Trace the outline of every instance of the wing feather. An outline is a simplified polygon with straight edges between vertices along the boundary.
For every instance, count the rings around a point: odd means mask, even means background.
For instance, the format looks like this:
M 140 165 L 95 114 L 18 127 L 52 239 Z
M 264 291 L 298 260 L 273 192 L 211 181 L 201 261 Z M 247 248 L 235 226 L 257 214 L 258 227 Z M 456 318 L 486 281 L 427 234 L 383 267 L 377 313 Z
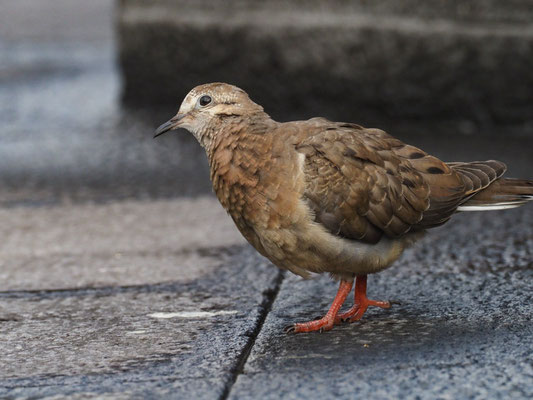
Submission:
M 383 236 L 398 237 L 410 231 L 427 229 L 447 222 L 461 204 L 501 176 L 505 170 L 505 165 L 497 161 L 466 163 L 446 163 L 413 146 L 405 144 L 379 129 L 367 129 L 351 124 L 335 123 L 322 119 L 313 119 L 313 133 L 305 136 L 296 146 L 297 151 L 305 155 L 304 170 L 307 182 L 304 196 L 316 216 L 316 220 L 333 233 L 343 237 L 375 243 Z

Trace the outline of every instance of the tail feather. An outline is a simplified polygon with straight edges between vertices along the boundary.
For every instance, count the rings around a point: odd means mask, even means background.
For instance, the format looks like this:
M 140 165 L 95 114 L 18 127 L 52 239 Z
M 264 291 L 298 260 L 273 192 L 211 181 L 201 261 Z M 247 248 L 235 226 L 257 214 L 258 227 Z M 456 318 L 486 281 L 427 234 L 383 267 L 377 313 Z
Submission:
M 459 162 L 448 163 L 448 165 L 462 176 L 465 184 L 466 192 L 467 197 L 480 191 L 487 187 L 493 182 L 504 174 L 507 168 L 505 164 L 496 160 L 487 160 L 489 161 Z
M 499 210 L 519 207 L 533 200 L 533 181 L 520 179 L 506 178 L 500 178 L 472 197 L 457 209 L 459 211 L 480 211 Z

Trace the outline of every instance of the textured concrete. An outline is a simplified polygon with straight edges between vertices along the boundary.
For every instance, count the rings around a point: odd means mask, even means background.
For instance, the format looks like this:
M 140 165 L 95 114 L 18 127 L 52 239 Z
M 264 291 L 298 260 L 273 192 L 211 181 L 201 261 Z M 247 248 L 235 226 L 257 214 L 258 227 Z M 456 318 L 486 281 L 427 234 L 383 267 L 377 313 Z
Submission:
M 5 314 L 0 313 L 0 352 L 2 360 L 0 364 L 0 398 L 40 398 L 50 396 L 69 399 L 71 395 L 90 398 L 107 395 L 113 398 L 183 398 L 192 395 L 198 398 L 220 398 L 233 381 L 234 373 L 270 302 L 270 294 L 278 285 L 279 273 L 249 252 L 241 252 L 238 260 L 230 261 L 207 276 L 188 283 L 178 283 L 77 290 L 0 293 L 0 300 Z M 182 266 L 175 266 L 178 273 Z
M 210 2 L 125 0 L 119 10 L 120 66 L 125 78 L 123 97 L 129 105 L 177 104 L 194 85 L 211 81 L 226 81 L 243 87 L 276 118 L 281 120 L 322 116 L 337 120 L 356 120 L 365 124 L 395 127 L 396 132 L 417 132 L 487 134 L 503 131 L 507 134 L 531 135 L 533 128 L 532 91 L 528 89 L 533 86 L 533 31 L 530 23 L 531 7 L 527 1 L 515 1 L 512 7 L 494 2 L 431 2 L 409 1 L 376 3 L 364 1 L 303 4 L 299 2 L 264 1 L 259 3 L 246 1 Z
M 204 198 L 145 202 L 115 202 L 107 204 L 76 204 L 48 207 L 18 207 L 0 210 L 0 291 L 70 289 L 75 288 L 116 285 L 127 286 L 176 281 L 187 282 L 210 273 L 231 256 L 241 251 L 245 242 L 218 202 L 213 197 Z

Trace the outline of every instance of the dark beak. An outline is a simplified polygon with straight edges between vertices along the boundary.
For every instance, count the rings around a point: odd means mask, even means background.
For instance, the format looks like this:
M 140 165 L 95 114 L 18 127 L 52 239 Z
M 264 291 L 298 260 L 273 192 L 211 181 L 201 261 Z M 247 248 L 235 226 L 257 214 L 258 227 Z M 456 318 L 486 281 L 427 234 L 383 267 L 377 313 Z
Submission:
M 154 137 L 155 138 L 171 130 L 175 129 L 179 127 L 179 121 L 186 115 L 179 114 L 174 117 L 168 121 L 164 123 L 157 128 L 155 132 Z

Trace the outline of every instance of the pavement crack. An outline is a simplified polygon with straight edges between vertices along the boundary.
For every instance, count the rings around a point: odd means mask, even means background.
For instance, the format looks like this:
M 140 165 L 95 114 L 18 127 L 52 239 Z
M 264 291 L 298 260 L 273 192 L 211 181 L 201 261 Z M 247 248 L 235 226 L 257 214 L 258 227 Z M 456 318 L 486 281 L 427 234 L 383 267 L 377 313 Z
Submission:
M 248 340 L 237 358 L 235 365 L 230 372 L 230 376 L 219 399 L 220 400 L 224 400 L 228 399 L 232 389 L 239 375 L 243 373 L 247 361 L 253 347 L 267 317 L 270 312 L 280 290 L 284 277 L 283 271 L 279 271 L 274 281 L 274 285 L 271 289 L 264 292 L 264 298 L 260 306 L 260 312 L 255 327 L 249 336 Z

